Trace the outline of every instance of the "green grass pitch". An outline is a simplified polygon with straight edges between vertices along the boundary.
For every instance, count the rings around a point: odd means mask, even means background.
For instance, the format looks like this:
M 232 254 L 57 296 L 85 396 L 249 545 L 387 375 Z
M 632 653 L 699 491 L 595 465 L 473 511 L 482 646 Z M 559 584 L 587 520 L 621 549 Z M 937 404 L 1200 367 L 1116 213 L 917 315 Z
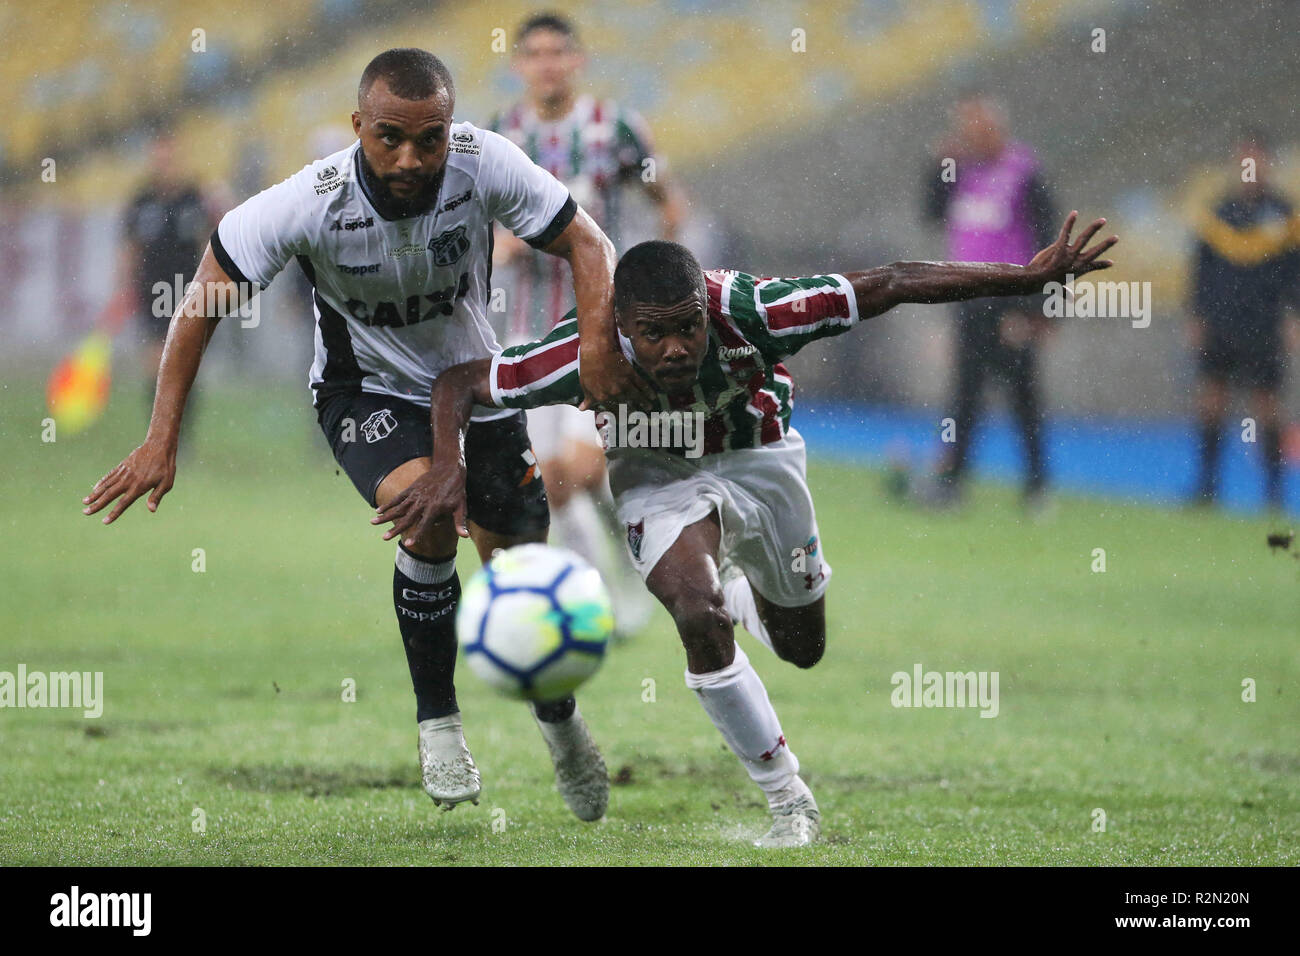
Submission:
M 39 386 L 12 382 L 0 392 L 4 553 L 0 560 L 0 669 L 103 671 L 105 712 L 97 721 L 68 710 L 0 709 L 0 863 L 7 864 L 1229 864 L 1297 864 L 1300 832 L 1300 563 L 1265 547 L 1266 522 L 1069 498 L 1043 523 L 1023 522 L 1010 491 L 982 486 L 964 513 L 932 516 L 885 503 L 878 472 L 813 463 L 810 476 L 834 580 L 829 593 L 829 647 L 823 663 L 806 672 L 780 662 L 742 634 L 823 810 L 824 841 L 811 850 L 764 853 L 747 845 L 768 823 L 759 795 L 683 684 L 684 657 L 665 613 L 635 642 L 617 646 L 579 699 L 615 778 L 607 819 L 591 826 L 572 818 L 555 792 L 545 747 L 523 706 L 496 698 L 462 667 L 459 689 L 468 740 L 483 773 L 482 805 L 441 813 L 419 788 L 413 703 L 391 603 L 392 548 L 368 522 L 369 510 L 331 461 L 301 389 L 250 387 L 201 393 L 193 445 L 183 450 L 177 486 L 154 516 L 139 503 L 111 529 L 80 514 L 80 497 L 142 437 L 142 400 L 126 387 L 93 432 L 43 444 Z M 920 663 L 926 670 L 999 672 L 1000 716 L 983 720 L 977 710 L 893 708 L 890 675 Z M 1106 549 L 1106 573 L 1093 573 L 1093 548 Z M 1242 701 L 1242 679 L 1256 680 L 1256 702 Z M 343 702 L 344 680 L 355 680 L 357 701 Z M 462 577 L 476 565 L 466 546 Z M 199 547 L 207 570 L 191 570 Z

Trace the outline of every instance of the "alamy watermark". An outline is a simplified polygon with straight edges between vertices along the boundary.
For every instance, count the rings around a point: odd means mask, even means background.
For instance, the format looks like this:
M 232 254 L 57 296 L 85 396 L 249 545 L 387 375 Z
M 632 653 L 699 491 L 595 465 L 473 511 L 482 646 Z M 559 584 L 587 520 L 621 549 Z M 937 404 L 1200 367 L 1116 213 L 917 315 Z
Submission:
M 703 455 L 705 414 L 701 411 L 651 411 L 628 410 L 626 406 L 620 405 L 617 412 L 597 411 L 596 422 L 605 449 L 632 448 L 682 449 L 686 458 L 699 458 Z
M 1151 321 L 1151 282 L 1129 282 L 1081 280 L 1076 282 L 1073 273 L 1067 274 L 1065 283 L 1047 282 L 1042 291 L 1047 295 L 1042 307 L 1046 318 L 1129 318 L 1133 328 L 1148 328 Z
M 16 673 L 0 670 L 0 708 L 81 708 L 85 718 L 98 719 L 103 714 L 103 672 L 28 672 L 26 664 L 19 664 Z
M 183 305 L 185 316 L 238 317 L 242 328 L 256 328 L 260 323 L 260 302 L 259 289 L 255 284 L 239 282 L 206 282 L 200 291 L 196 282 L 185 283 L 183 274 L 175 274 L 172 283 L 158 281 L 150 288 L 154 296 L 151 308 L 152 315 L 157 318 L 169 318 L 175 315 L 178 307 Z
M 72 885 L 68 893 L 54 893 L 50 899 L 51 910 L 49 922 L 52 927 L 115 927 L 130 928 L 134 936 L 148 936 L 151 931 L 152 894 L 148 892 L 83 892 L 78 885 Z
M 999 671 L 940 672 L 924 670 L 921 663 L 915 663 L 911 673 L 900 671 L 891 676 L 891 704 L 897 708 L 923 707 L 928 708 L 980 708 L 980 718 L 995 718 L 999 712 Z

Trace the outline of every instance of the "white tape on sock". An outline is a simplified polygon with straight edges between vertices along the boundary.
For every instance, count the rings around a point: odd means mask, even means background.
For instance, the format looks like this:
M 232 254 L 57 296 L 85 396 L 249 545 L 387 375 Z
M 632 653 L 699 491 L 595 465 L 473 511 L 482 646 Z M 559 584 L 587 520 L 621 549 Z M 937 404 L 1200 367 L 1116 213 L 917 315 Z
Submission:
M 398 570 L 408 578 L 417 583 L 429 585 L 442 583 L 450 579 L 455 572 L 455 555 L 441 562 L 434 562 L 413 554 L 399 544 L 397 549 L 395 563 Z

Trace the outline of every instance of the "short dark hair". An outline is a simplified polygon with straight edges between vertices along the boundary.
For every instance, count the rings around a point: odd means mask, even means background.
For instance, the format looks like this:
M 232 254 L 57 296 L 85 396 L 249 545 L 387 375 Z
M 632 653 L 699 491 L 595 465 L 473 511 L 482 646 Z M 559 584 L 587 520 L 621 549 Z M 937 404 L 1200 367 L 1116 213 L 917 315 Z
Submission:
M 358 100 L 360 104 L 375 81 L 382 78 L 394 96 L 407 100 L 425 100 L 443 91 L 454 104 L 455 90 L 450 72 L 442 61 L 433 54 L 419 48 L 394 48 L 386 51 L 373 58 L 363 72 L 358 90 Z
M 651 240 L 636 245 L 625 252 L 618 262 L 614 276 L 614 302 L 616 313 L 625 314 L 633 303 L 668 305 L 678 302 L 694 293 L 698 294 L 702 301 L 707 301 L 704 276 L 700 265 L 689 249 L 677 243 L 663 240 Z
M 531 16 L 522 23 L 517 32 L 515 41 L 516 46 L 520 44 L 532 33 L 541 30 L 548 30 L 556 32 L 568 38 L 571 44 L 575 46 L 579 43 L 577 32 L 571 21 L 562 15 L 554 12 L 543 12 Z

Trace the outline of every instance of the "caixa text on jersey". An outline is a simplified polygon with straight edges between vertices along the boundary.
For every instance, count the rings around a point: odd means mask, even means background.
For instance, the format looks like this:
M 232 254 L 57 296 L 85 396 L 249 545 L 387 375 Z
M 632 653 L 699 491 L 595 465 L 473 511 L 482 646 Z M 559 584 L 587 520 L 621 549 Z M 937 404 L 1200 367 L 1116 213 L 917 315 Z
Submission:
M 455 302 L 468 293 L 468 273 L 462 273 L 457 283 L 435 292 L 408 296 L 404 303 L 383 301 L 372 303 L 357 299 L 347 299 L 346 307 L 349 315 L 357 321 L 371 327 L 399 327 L 411 325 L 441 316 L 449 316 L 453 314 Z

